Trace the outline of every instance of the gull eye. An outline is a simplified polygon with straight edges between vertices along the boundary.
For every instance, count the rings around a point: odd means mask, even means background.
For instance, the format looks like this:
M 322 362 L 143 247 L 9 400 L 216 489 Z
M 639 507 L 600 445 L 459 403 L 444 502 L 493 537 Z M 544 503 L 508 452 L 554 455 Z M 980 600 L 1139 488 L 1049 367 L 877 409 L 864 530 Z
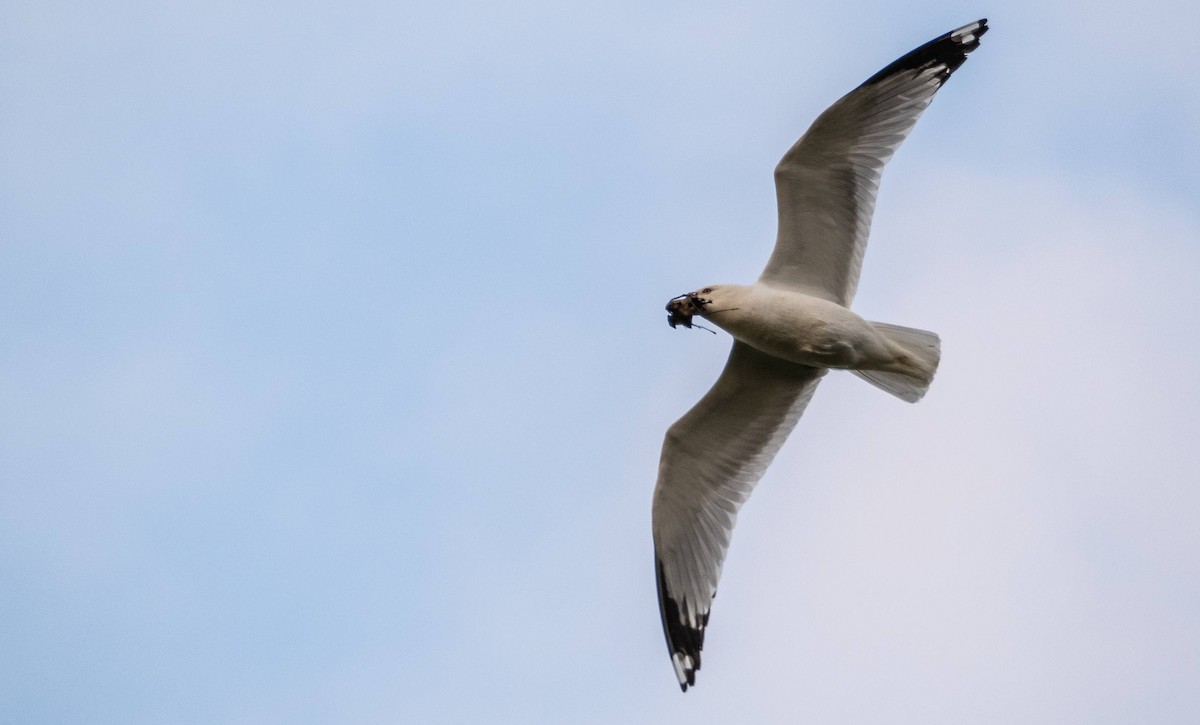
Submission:
M 703 295 L 704 294 L 708 294 L 712 292 L 712 288 L 706 288 L 702 290 Z

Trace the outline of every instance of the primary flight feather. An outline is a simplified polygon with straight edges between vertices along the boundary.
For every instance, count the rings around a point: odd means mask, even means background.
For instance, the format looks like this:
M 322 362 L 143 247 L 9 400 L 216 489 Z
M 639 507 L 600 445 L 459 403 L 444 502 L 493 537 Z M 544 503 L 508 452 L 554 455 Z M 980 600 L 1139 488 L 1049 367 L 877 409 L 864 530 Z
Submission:
M 660 613 L 672 663 L 682 690 L 694 684 L 709 614 L 737 513 L 795 425 L 827 369 L 847 369 L 904 401 L 915 402 L 924 395 L 939 365 L 940 347 L 936 333 L 864 320 L 849 309 L 856 290 L 882 169 L 945 81 L 963 64 L 989 26 L 983 19 L 942 35 L 893 62 L 825 110 L 774 169 L 779 219 L 776 247 L 755 285 L 711 285 L 672 299 L 667 306 L 669 324 L 690 326 L 697 315 L 729 332 L 735 339 L 726 367 L 710 391 L 666 432 L 653 501 L 653 532 Z

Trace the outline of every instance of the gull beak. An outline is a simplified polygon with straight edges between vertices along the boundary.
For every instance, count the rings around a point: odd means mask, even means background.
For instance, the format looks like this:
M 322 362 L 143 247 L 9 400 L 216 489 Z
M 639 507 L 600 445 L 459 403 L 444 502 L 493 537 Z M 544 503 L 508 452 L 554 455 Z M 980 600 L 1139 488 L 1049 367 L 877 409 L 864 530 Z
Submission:
M 702 313 L 702 306 L 692 293 L 687 293 L 671 299 L 666 305 L 666 309 L 669 313 L 668 320 L 669 325 L 673 328 L 680 324 L 688 328 L 692 327 L 691 320 L 694 315 Z

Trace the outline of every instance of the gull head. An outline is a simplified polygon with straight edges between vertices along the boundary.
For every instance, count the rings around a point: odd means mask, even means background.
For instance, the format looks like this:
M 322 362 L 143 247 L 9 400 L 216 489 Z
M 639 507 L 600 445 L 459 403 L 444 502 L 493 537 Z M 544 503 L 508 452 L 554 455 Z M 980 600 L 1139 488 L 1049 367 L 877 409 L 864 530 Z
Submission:
M 671 299 L 666 306 L 668 313 L 668 323 L 673 328 L 681 324 L 687 328 L 693 327 L 692 318 L 696 315 L 704 316 L 706 306 L 713 303 L 712 294 L 718 289 L 714 286 L 683 294 Z

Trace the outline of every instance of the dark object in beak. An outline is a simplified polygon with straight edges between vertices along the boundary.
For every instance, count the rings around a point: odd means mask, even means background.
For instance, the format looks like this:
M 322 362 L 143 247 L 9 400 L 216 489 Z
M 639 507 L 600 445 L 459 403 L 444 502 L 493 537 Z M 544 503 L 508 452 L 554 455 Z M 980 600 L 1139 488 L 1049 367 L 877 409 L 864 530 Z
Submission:
M 680 324 L 689 329 L 693 327 L 692 319 L 694 315 L 703 314 L 703 307 L 709 301 L 700 299 L 693 294 L 689 293 L 672 298 L 666 305 L 666 309 L 669 313 L 668 320 L 669 325 L 673 328 Z

